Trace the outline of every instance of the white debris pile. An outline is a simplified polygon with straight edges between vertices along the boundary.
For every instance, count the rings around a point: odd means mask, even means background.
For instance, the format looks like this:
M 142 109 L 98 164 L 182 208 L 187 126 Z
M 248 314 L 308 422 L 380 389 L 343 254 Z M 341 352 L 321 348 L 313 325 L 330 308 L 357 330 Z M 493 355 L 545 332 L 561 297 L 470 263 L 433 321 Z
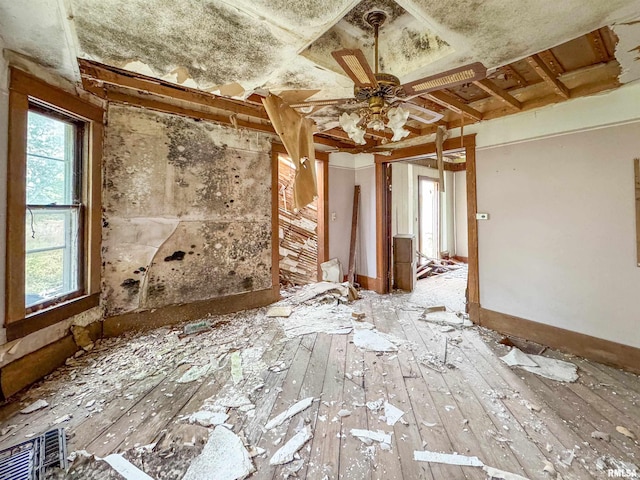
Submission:
M 577 366 L 572 363 L 546 357 L 539 355 L 530 355 L 523 352 L 514 346 L 508 354 L 499 358 L 506 364 L 513 367 L 518 367 L 546 378 L 563 382 L 574 382 L 578 380 Z

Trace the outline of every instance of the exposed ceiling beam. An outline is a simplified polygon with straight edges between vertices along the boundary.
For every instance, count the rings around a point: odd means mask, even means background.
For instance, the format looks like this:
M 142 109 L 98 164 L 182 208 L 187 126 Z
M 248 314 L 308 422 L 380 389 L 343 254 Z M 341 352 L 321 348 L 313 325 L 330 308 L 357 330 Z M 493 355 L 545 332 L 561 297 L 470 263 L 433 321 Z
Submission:
M 543 80 L 554 89 L 554 92 L 566 99 L 570 99 L 570 93 L 566 86 L 562 83 L 537 54 L 527 57 L 527 61 L 530 65 Z
M 517 83 L 518 83 L 519 87 L 523 87 L 527 85 L 527 83 L 524 77 L 511 65 L 506 65 L 502 67 L 501 68 L 501 69 L 504 73 L 506 76 L 510 76 L 514 78 Z
M 492 81 L 488 79 L 483 79 L 474 82 L 474 84 L 486 92 L 508 105 L 519 111 L 522 107 L 520 102 L 514 97 L 509 93 L 501 88 L 496 84 Z
M 559 76 L 566 71 L 550 48 L 546 50 L 542 51 L 537 54 L 542 60 L 547 67 L 557 76 Z
M 105 89 L 105 94 L 104 98 L 113 102 L 124 103 L 167 113 L 181 115 L 197 119 L 203 119 L 226 125 L 243 128 L 275 134 L 276 133 L 271 124 L 265 123 L 251 122 L 237 118 L 233 115 L 226 115 L 208 112 L 198 109 L 194 109 L 173 104 L 165 101 L 161 98 L 148 95 L 142 97 L 107 89 Z
M 268 115 L 262 106 L 251 105 L 238 100 L 222 97 L 206 92 L 182 86 L 154 78 L 83 59 L 78 59 L 81 75 L 84 83 L 91 80 L 113 85 L 144 91 L 171 98 L 178 99 L 230 112 L 258 118 L 268 119 Z
M 586 37 L 596 58 L 601 62 L 605 62 L 609 60 L 609 55 L 606 49 L 602 35 L 599 29 L 594 31 L 589 33 L 586 36 Z
M 468 116 L 476 120 L 482 120 L 482 113 L 457 100 L 451 96 L 441 91 L 437 91 L 426 94 L 429 99 L 454 111 L 458 112 L 462 112 Z

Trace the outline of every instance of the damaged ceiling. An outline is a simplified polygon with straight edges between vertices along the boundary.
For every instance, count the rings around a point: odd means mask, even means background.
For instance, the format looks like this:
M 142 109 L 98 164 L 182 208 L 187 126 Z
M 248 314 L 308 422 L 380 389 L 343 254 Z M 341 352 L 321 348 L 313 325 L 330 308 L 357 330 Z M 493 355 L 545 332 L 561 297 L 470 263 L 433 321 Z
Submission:
M 372 62 L 372 35 L 362 15 L 377 8 L 386 11 L 390 18 L 381 29 L 380 61 L 382 70 L 396 75 L 405 82 L 474 61 L 482 61 L 490 70 L 605 26 L 622 23 L 637 17 L 640 6 L 639 0 L 578 0 L 529 2 L 404 0 L 314 0 L 296 1 L 238 0 L 234 2 L 187 0 L 180 2 L 165 0 L 150 2 L 139 0 L 36 0 L 26 5 L 8 0 L 0 0 L 0 32 L 5 46 L 56 70 L 68 79 L 80 80 L 74 57 L 83 57 L 195 88 L 237 96 L 246 95 L 257 88 L 266 88 L 274 92 L 310 90 L 297 96 L 316 99 L 352 96 L 352 84 L 331 56 L 331 51 L 340 48 L 361 48 Z M 630 68 L 636 57 L 624 52 Z M 625 28 L 626 35 L 637 35 L 637 29 Z M 636 75 L 626 75 L 624 81 L 635 80 Z M 634 46 L 634 41 L 626 38 L 624 44 Z

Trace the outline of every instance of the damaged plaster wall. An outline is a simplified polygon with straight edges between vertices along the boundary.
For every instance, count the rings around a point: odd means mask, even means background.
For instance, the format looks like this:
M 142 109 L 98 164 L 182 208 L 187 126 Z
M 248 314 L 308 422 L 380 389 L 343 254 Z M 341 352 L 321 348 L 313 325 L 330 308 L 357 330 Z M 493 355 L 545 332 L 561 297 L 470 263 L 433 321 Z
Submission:
M 640 271 L 636 257 L 636 221 L 633 159 L 639 157 L 640 114 L 638 121 L 479 150 L 477 154 L 477 188 L 478 210 L 492 215 L 488 221 L 478 222 L 481 307 L 640 348 L 637 324 L 640 308 L 636 299 L 640 283 Z M 560 114 L 556 120 L 557 129 L 563 120 Z
M 346 274 L 348 267 L 353 205 L 353 195 L 355 183 L 355 175 L 353 155 L 346 153 L 341 152 L 330 154 L 329 168 L 329 257 L 339 259 Z
M 103 300 L 106 316 L 176 304 L 193 302 L 271 288 L 271 136 L 260 133 L 240 131 L 214 124 L 138 108 L 112 104 L 109 108 L 104 157 Z

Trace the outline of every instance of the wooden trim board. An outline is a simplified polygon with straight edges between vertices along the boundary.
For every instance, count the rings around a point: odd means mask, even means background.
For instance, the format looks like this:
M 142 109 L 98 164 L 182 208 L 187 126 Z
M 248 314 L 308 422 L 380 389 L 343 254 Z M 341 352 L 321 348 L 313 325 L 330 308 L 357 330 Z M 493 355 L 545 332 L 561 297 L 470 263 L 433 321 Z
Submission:
M 10 363 L 0 369 L 0 400 L 4 400 L 47 375 L 65 363 L 66 360 L 77 352 L 80 348 L 74 343 L 73 336 L 69 335 Z M 88 326 L 90 338 L 94 341 L 102 337 L 102 322 L 98 321 L 93 323 Z
M 557 327 L 486 309 L 480 307 L 479 312 L 480 325 L 504 334 L 526 339 L 564 352 L 580 356 L 598 362 L 630 371 L 640 375 L 640 348 L 625 345 Z
M 224 314 L 261 307 L 277 301 L 280 297 L 279 284 L 276 283 L 272 288 L 253 292 L 249 292 L 180 305 L 172 305 L 153 310 L 137 311 L 111 317 L 104 319 L 103 336 L 108 337 L 114 337 L 130 331 L 139 331 L 148 330 L 187 321 L 196 320 L 210 314 Z
M 379 286 L 378 285 L 378 279 L 366 276 L 356 275 L 356 281 L 363 289 L 367 290 L 378 291 Z

